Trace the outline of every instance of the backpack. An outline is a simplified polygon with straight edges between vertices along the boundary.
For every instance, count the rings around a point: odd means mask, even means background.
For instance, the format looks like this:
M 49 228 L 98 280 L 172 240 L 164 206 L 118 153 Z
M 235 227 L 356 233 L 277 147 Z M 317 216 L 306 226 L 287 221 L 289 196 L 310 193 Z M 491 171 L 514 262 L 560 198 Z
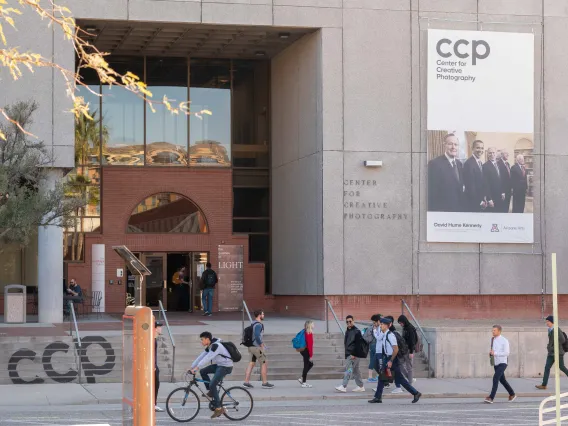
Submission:
M 241 346 L 242 345 L 246 347 L 250 347 L 254 346 L 254 325 L 260 323 L 258 322 L 254 322 L 243 330 Z M 264 325 L 261 324 L 262 328 L 263 331 L 264 329 Z
M 240 352 L 233 342 L 225 342 L 221 341 L 220 344 L 226 349 L 230 356 L 230 358 L 234 363 L 239 362 L 242 358 L 242 356 Z M 223 355 L 222 355 L 223 357 L 227 358 L 229 358 Z
M 562 335 L 563 334 L 565 339 L 563 344 L 562 345 L 563 350 L 566 352 L 568 352 L 568 337 L 564 331 L 562 331 Z
M 397 341 L 398 351 L 397 358 L 409 354 L 409 349 L 407 344 L 403 337 L 397 332 L 393 332 L 389 331 L 386 337 L 386 341 L 390 344 L 389 340 L 388 339 L 388 334 L 391 333 L 395 335 Z
M 367 358 L 369 351 L 369 342 L 366 341 L 361 334 L 359 332 L 356 338 L 355 345 L 354 356 L 358 358 Z
M 297 333 L 297 334 L 292 340 L 292 344 L 293 348 L 297 350 L 297 351 L 305 349 L 307 345 L 306 340 L 305 333 L 305 329 L 304 329 Z
M 207 288 L 214 288 L 216 284 L 216 273 L 212 270 L 208 270 L 206 271 L 207 273 L 204 282 L 204 287 Z

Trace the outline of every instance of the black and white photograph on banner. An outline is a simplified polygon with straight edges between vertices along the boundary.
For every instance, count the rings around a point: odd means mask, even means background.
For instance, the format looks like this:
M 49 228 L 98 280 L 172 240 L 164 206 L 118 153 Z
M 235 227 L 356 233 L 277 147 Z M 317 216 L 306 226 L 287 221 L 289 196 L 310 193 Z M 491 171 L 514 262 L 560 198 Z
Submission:
M 535 177 L 538 171 L 534 159 L 534 34 L 524 33 L 428 29 L 427 102 L 427 242 L 521 243 L 532 243 L 534 239 L 533 213 L 535 209 Z

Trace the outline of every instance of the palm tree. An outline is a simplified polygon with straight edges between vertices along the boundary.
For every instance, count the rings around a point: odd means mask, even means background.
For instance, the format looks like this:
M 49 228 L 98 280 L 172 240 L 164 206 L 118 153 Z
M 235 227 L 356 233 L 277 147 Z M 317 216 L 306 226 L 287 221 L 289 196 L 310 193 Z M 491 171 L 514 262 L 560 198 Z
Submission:
M 84 166 L 89 163 L 89 156 L 95 154 L 100 162 L 101 144 L 104 149 L 108 141 L 109 135 L 108 128 L 103 124 L 101 132 L 101 119 L 97 117 L 97 111 L 92 113 L 92 120 L 82 115 L 75 118 L 75 164 L 80 167 L 82 175 Z M 101 142 L 101 135 L 102 137 L 102 145 Z

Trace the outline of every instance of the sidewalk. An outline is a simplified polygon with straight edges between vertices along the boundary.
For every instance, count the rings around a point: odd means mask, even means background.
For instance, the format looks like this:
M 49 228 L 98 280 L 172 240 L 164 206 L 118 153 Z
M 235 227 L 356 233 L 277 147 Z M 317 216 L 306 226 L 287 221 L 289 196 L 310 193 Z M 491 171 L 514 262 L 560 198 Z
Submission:
M 105 404 L 120 404 L 122 396 L 122 383 L 82 384 L 63 384 L 17 385 L 0 385 L 0 407 L 33 405 L 42 406 Z M 333 388 L 340 384 L 340 377 L 336 380 L 325 380 L 309 382 L 314 386 L 310 389 L 301 388 L 297 381 L 277 381 L 274 388 L 269 390 L 261 389 L 259 382 L 253 382 L 255 388 L 251 390 L 255 401 L 290 401 L 327 399 L 331 400 L 346 399 L 363 400 L 373 398 L 371 389 L 376 385 L 371 383 L 365 383 L 366 393 L 336 393 Z M 423 394 L 423 398 L 485 398 L 489 393 L 492 383 L 490 379 L 419 379 L 414 386 Z M 541 383 L 539 379 L 512 378 L 508 380 L 518 397 L 540 397 L 544 398 L 553 394 L 555 382 L 551 378 L 548 390 L 539 392 L 534 386 Z M 163 405 L 169 393 L 184 384 L 161 383 L 158 401 Z M 390 388 L 386 388 L 384 398 L 411 398 L 408 394 L 390 395 Z M 562 392 L 568 392 L 568 379 L 563 378 L 561 384 Z M 496 398 L 503 398 L 507 396 L 501 384 Z M 241 382 L 227 382 L 227 387 L 243 384 Z M 355 384 L 351 383 L 348 389 L 352 389 Z

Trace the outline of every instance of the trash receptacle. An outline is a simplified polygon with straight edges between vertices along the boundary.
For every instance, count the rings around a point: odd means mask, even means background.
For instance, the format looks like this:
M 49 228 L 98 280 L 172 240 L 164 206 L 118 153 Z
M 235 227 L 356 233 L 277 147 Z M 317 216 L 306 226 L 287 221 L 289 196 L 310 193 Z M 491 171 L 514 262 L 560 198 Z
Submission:
M 4 323 L 26 323 L 26 306 L 27 302 L 26 287 L 23 285 L 14 284 L 5 286 L 4 295 Z

